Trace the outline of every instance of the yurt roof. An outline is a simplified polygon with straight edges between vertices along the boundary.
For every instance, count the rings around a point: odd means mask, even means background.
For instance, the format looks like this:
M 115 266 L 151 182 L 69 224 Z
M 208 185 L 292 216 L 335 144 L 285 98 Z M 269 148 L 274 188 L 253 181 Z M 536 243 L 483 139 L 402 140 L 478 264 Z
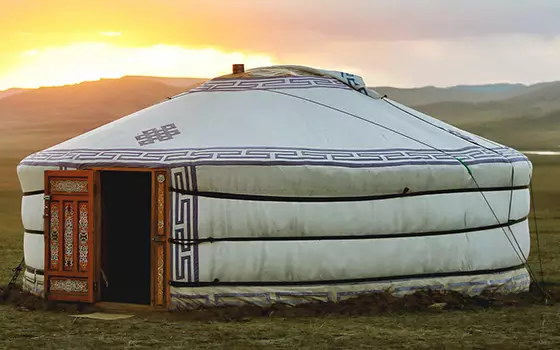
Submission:
M 379 167 L 409 165 L 455 165 L 526 161 L 523 155 L 513 150 L 461 130 L 383 97 L 366 87 L 361 77 L 350 74 L 298 66 L 275 66 L 255 69 L 215 78 L 187 92 L 127 116 L 26 158 L 21 165 L 66 166 L 78 168 L 88 166 L 108 166 L 170 167 L 184 165 L 211 164 L 311 165 L 357 167 Z

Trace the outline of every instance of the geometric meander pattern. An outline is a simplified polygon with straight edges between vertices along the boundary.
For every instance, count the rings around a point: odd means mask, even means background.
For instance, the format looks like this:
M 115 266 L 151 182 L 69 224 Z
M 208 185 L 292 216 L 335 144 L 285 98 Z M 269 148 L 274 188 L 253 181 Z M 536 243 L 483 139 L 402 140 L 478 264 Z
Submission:
M 86 271 L 88 264 L 88 230 L 89 226 L 88 213 L 88 204 L 84 203 L 79 203 L 79 232 L 78 236 L 79 252 L 79 266 L 81 271 Z
M 198 239 L 198 197 L 189 195 L 185 195 L 177 192 L 172 192 L 172 206 L 171 233 L 172 239 L 185 240 L 189 241 Z M 199 281 L 198 256 L 198 244 L 172 244 L 172 280 L 176 281 L 195 282 Z M 194 167 L 183 167 L 171 169 L 171 185 L 175 188 L 188 191 L 192 190 L 196 190 L 196 171 Z
M 51 192 L 75 193 L 88 193 L 88 182 L 85 180 L 58 180 L 50 179 L 50 186 Z
M 67 279 L 50 279 L 50 291 L 55 292 L 88 293 L 88 284 L 87 280 Z
M 285 77 L 263 78 L 237 79 L 213 79 L 189 91 L 188 94 L 200 92 L 244 91 L 278 89 L 294 89 L 317 88 L 335 88 L 349 90 L 353 89 L 337 79 L 322 77 L 302 76 L 304 77 Z
M 50 252 L 50 269 L 58 270 L 59 265 L 59 241 L 60 237 L 59 230 L 60 219 L 59 208 L 59 202 L 50 202 L 50 226 L 49 230 Z
M 64 255 L 64 268 L 70 268 L 74 266 L 73 250 L 74 246 L 74 211 L 73 202 L 65 203 L 64 210 L 65 221 L 64 230 L 64 248 L 65 246 Z
M 407 165 L 448 165 L 463 166 L 457 159 L 468 165 L 491 163 L 525 162 L 528 158 L 521 153 L 508 147 L 503 147 L 488 149 L 477 146 L 469 146 L 459 149 L 407 149 L 403 148 L 385 149 L 321 149 L 274 147 L 222 147 L 161 150 L 117 149 L 96 150 L 86 149 L 60 150 L 47 150 L 36 153 L 23 160 L 21 164 L 32 165 L 57 165 L 61 166 L 102 165 L 172 166 L 265 164 L 276 165 L 306 165 L 354 167 L 387 167 Z

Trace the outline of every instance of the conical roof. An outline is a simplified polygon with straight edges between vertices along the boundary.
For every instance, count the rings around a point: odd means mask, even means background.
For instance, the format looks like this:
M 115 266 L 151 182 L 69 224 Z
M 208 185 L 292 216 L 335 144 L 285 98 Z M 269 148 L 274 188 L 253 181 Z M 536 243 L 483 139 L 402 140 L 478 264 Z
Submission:
M 240 74 L 213 79 L 192 90 L 108 124 L 31 156 L 22 161 L 22 165 L 62 166 L 80 168 L 90 166 L 117 167 L 242 166 L 282 166 L 368 168 L 393 172 L 398 168 L 416 167 L 414 176 L 433 176 L 439 172 L 450 173 L 450 169 L 440 170 L 442 166 L 456 168 L 463 182 L 470 177 L 464 166 L 487 165 L 494 169 L 506 169 L 504 181 L 511 182 L 511 164 L 517 162 L 529 164 L 526 157 L 517 151 L 466 132 L 402 105 L 365 88 L 362 78 L 349 74 L 296 66 L 281 66 L 256 69 Z M 521 183 L 528 182 L 528 171 L 516 175 L 524 178 Z M 494 185 L 496 180 L 487 179 Z

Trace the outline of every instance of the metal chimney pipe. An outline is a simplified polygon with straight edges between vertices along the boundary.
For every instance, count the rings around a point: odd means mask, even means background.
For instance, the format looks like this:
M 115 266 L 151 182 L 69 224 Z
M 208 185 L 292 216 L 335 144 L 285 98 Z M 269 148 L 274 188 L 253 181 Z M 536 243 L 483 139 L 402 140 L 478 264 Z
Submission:
M 244 65 L 245 64 L 233 64 L 232 70 L 233 74 L 238 74 L 243 73 L 245 72 Z

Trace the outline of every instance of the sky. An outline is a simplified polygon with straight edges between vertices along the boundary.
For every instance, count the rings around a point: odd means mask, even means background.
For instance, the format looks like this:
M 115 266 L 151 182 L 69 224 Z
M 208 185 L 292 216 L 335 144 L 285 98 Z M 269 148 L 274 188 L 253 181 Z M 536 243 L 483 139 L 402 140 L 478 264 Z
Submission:
M 0 90 L 12 87 L 33 87 L 70 84 L 83 81 L 134 75 L 201 77 L 209 78 L 230 72 L 232 63 L 244 63 L 247 68 L 277 64 L 295 64 L 342 71 L 362 75 L 369 86 L 413 87 L 430 85 L 443 86 L 505 82 L 529 84 L 560 79 L 560 0 L 102 0 L 88 1 L 66 0 L 0 0 Z

